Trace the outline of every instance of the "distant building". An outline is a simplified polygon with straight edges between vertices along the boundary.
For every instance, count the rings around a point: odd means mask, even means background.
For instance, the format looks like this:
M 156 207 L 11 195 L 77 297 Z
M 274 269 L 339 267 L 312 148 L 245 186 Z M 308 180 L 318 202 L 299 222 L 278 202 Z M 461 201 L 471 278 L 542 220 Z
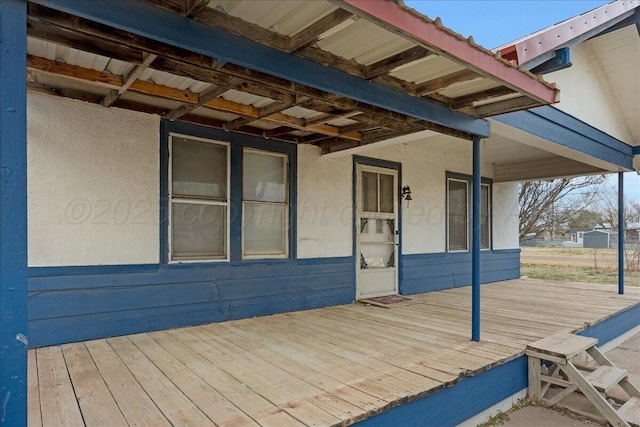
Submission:
M 614 233 L 609 229 L 595 229 L 591 231 L 587 231 L 583 233 L 583 242 L 582 246 L 585 248 L 601 248 L 605 249 L 612 248 L 616 248 L 618 244 L 618 233 Z

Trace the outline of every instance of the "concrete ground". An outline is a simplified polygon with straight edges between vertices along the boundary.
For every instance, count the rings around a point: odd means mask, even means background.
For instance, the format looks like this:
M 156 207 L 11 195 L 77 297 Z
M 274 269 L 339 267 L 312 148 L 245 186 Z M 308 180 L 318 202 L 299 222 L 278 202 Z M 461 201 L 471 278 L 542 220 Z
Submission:
M 548 409 L 537 406 L 527 406 L 508 413 L 510 419 L 500 425 L 510 427 L 541 427 L 545 426 L 562 427 L 571 427 L 608 425 L 604 419 L 584 396 L 575 393 L 560 402 L 564 407 L 560 410 L 568 409 L 584 416 L 563 413 L 555 409 Z M 631 380 L 635 385 L 640 385 L 640 332 L 615 348 L 606 353 L 615 365 L 627 370 Z M 627 395 L 619 387 L 609 392 L 614 398 L 626 399 Z

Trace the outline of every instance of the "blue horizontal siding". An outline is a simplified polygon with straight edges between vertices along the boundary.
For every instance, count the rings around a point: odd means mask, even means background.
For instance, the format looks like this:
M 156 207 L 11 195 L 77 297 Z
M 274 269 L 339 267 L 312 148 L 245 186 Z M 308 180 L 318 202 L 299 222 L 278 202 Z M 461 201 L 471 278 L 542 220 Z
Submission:
M 33 347 L 185 326 L 348 303 L 354 300 L 354 264 L 349 256 L 323 259 L 311 259 L 295 261 L 174 265 L 61 267 L 30 268 L 28 304 L 29 314 L 29 344 Z
M 451 252 L 444 253 L 404 255 L 402 259 L 402 271 L 401 294 L 414 294 L 471 285 L 471 252 Z M 514 279 L 520 277 L 520 249 L 481 251 L 481 283 L 487 283 L 504 280 Z

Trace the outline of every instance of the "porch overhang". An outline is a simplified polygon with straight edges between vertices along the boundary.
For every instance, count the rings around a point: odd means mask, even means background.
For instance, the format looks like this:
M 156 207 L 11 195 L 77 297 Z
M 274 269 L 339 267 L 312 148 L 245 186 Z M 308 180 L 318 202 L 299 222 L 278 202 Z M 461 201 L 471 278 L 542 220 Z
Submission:
M 186 2 L 155 0 L 137 2 L 52 0 L 35 0 L 29 4 L 29 37 L 47 43 L 43 50 L 65 46 L 89 54 L 126 62 L 115 74 L 111 69 L 85 69 L 69 58 L 44 58 L 38 49 L 30 49 L 29 68 L 34 75 L 31 89 L 160 114 L 168 117 L 292 142 L 319 145 L 325 153 L 428 130 L 470 140 L 474 136 L 489 137 L 491 127 L 482 117 L 557 102 L 557 88 L 447 29 L 439 23 L 392 2 L 327 1 L 314 3 L 315 14 L 303 11 L 303 5 L 282 4 L 282 13 L 259 2 L 243 1 L 226 10 L 222 2 Z M 350 41 L 370 35 L 380 48 L 367 50 Z M 181 84 L 154 82 L 157 71 L 172 74 Z M 252 18 L 249 9 L 266 10 L 277 18 Z M 83 85 L 80 90 L 66 83 L 70 79 Z

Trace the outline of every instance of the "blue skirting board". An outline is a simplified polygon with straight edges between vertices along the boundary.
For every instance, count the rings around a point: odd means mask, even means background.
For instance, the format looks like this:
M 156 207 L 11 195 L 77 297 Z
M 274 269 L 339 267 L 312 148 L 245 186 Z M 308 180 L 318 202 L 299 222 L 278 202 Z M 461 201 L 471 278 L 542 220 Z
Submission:
M 522 356 L 486 371 L 478 375 L 464 378 L 452 386 L 418 400 L 401 405 L 356 424 L 360 426 L 391 426 L 395 427 L 410 426 L 455 426 L 486 410 L 522 390 L 528 387 L 527 370 L 527 356 Z M 580 335 L 598 338 L 600 346 L 638 326 L 640 317 L 640 304 L 639 304 L 577 333 Z
M 29 345 L 36 347 L 251 317 L 349 303 L 355 299 L 355 263 L 352 257 L 220 263 L 121 265 L 62 267 L 37 267 L 29 269 Z M 409 294 L 469 285 L 471 280 L 470 253 L 439 253 L 402 256 L 400 293 Z M 519 249 L 482 252 L 482 283 L 519 278 Z

